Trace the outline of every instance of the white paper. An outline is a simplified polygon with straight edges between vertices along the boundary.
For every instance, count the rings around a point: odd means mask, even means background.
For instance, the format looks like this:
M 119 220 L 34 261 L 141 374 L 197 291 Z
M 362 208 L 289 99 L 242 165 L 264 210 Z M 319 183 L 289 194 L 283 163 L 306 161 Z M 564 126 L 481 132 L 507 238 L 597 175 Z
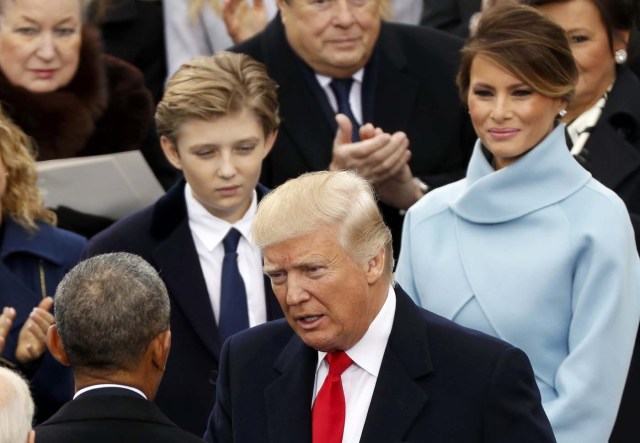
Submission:
M 63 205 L 81 212 L 117 219 L 150 205 L 165 193 L 139 150 L 96 156 L 61 159 L 37 162 L 38 180 L 38 187 L 42 190 L 46 207 L 54 208 Z

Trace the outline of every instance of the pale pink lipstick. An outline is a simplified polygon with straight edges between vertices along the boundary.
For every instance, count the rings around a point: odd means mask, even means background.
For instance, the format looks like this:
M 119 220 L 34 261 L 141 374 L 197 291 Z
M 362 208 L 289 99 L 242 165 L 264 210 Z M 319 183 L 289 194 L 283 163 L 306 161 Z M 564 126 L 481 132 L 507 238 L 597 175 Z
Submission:
M 37 79 L 48 79 L 52 78 L 56 71 L 57 70 L 51 69 L 35 69 L 37 70 L 32 70 Z
M 489 135 L 496 141 L 503 141 L 508 140 L 516 136 L 520 131 L 519 129 L 515 128 L 492 128 L 488 130 Z

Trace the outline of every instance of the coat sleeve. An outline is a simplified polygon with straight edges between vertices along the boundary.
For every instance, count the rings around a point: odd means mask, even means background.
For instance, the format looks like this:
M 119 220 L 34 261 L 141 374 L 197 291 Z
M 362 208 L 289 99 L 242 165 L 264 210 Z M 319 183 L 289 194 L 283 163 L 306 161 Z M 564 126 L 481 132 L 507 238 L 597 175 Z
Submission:
M 231 409 L 231 396 L 229 382 L 229 376 L 230 372 L 229 367 L 229 350 L 232 339 L 228 339 L 222 347 L 221 353 L 219 369 L 215 392 L 215 403 L 207 424 L 207 428 L 204 437 L 205 442 L 210 443 L 232 443 L 233 439 Z
M 543 443 L 556 441 L 547 417 L 541 405 L 540 396 L 529 360 L 522 350 L 511 347 L 504 351 L 498 360 L 493 371 L 485 397 L 484 418 L 484 435 L 482 441 L 494 443 L 510 443 L 514 442 L 525 443 Z
M 568 355 L 559 366 L 554 379 L 557 397 L 543 404 L 559 443 L 608 442 L 613 427 L 623 391 L 633 349 L 640 316 L 640 265 L 628 213 L 622 202 L 616 198 L 607 198 L 614 205 L 599 206 L 590 218 L 572 221 L 570 229 L 571 247 L 575 255 L 572 290 L 572 318 L 569 326 L 568 341 Z

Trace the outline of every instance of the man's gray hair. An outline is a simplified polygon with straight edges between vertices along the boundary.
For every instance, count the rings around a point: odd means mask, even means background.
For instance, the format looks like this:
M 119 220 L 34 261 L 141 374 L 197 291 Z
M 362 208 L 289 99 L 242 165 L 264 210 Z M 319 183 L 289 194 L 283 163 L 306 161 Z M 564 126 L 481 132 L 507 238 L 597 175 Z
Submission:
M 34 405 L 27 382 L 15 372 L 4 367 L 0 367 L 0 443 L 23 443 L 27 441 L 28 434 L 32 428 L 32 423 L 34 412 Z
M 95 256 L 76 265 L 64 278 L 57 288 L 55 298 L 55 320 L 62 343 L 72 367 L 108 371 L 116 369 L 131 370 L 137 366 L 153 338 L 169 329 L 170 304 L 166 288 L 155 269 L 140 257 L 132 254 L 120 252 Z
M 335 230 L 338 241 L 357 263 L 365 264 L 383 248 L 386 253 L 386 269 L 384 275 L 391 283 L 393 279 L 393 260 L 391 234 L 389 228 L 385 225 L 377 204 L 373 187 L 369 182 L 352 171 L 319 171 L 304 174 L 294 179 L 289 180 L 265 196 L 260 203 L 253 224 L 253 239 L 260 249 L 298 237 L 311 234 L 319 228 L 326 227 Z

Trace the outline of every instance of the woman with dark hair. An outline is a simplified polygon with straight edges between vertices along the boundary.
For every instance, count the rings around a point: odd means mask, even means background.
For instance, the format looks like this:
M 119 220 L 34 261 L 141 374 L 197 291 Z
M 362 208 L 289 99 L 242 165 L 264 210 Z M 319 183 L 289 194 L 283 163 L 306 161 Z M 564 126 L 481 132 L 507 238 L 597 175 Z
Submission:
M 478 137 L 465 179 L 430 192 L 407 212 L 397 273 L 398 282 L 422 306 L 463 325 L 498 337 L 524 350 L 531 360 L 544 407 L 559 443 L 603 443 L 609 438 L 620 402 L 640 316 L 640 265 L 628 212 L 620 198 L 596 180 L 572 158 L 565 141 L 564 126 L 557 119 L 565 113 L 579 75 L 564 30 L 530 7 L 509 5 L 494 8 L 482 16 L 476 34 L 469 39 L 463 49 L 458 84 Z
M 636 234 L 636 243 L 640 246 L 640 82 L 628 66 L 630 33 L 635 27 L 638 7 L 637 0 L 524 0 L 525 3 L 535 7 L 565 30 L 570 40 L 570 46 L 579 70 L 579 77 L 574 96 L 567 106 L 567 114 L 561 118 L 566 125 L 567 142 L 572 153 L 595 178 L 614 191 L 624 200 L 631 214 Z
M 626 63 L 634 49 L 631 34 L 636 31 L 639 4 L 637 0 L 525 0 L 563 28 L 569 37 L 571 49 L 579 69 L 579 77 L 574 98 L 569 103 L 566 116 L 561 120 L 567 124 L 566 135 L 572 154 L 592 173 L 593 177 L 614 191 L 622 198 L 630 212 L 635 231 L 636 246 L 640 249 L 640 82 Z M 626 442 L 636 440 L 640 434 L 640 422 L 637 417 L 640 406 L 640 341 L 638 337 L 626 386 L 615 427 L 610 442 Z

